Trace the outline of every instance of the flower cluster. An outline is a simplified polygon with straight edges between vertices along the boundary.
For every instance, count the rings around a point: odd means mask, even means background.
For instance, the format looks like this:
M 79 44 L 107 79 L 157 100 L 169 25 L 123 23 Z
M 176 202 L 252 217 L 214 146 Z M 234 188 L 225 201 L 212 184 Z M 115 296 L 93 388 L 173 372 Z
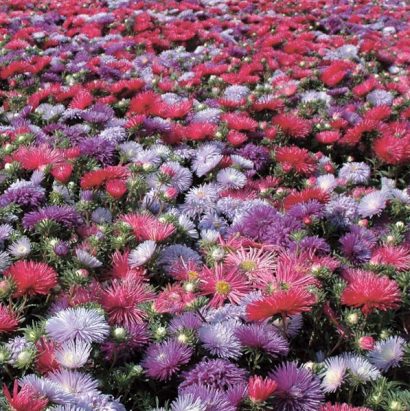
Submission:
M 0 408 L 9 411 L 403 411 L 410 410 L 410 72 L 410 9 L 404 0 L 317 1 L 227 0 L 2 0 L 0 6 L 0 349 Z

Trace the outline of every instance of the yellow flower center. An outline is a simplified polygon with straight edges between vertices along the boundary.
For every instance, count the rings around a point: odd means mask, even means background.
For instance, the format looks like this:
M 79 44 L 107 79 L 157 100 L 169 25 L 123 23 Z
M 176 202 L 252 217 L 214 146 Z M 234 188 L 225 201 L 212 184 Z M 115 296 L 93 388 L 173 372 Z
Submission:
M 219 294 L 225 295 L 228 294 L 231 288 L 229 283 L 225 281 L 221 280 L 216 282 L 216 292 Z
M 242 271 L 249 272 L 255 270 L 257 265 L 256 264 L 254 261 L 249 260 L 245 260 L 241 262 L 239 266 Z
M 187 272 L 188 278 L 190 280 L 194 280 L 198 278 L 198 272 L 194 271 L 193 271 L 192 270 Z

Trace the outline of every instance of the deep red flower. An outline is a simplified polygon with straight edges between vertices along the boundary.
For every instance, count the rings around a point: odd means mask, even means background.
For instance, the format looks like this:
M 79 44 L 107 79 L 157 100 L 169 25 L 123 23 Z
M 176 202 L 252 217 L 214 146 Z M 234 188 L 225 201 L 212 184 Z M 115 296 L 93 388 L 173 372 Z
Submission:
M 280 163 L 285 172 L 293 170 L 300 174 L 305 175 L 309 175 L 316 170 L 316 160 L 306 149 L 295 146 L 287 146 L 285 147 L 278 147 L 275 152 L 275 157 L 276 161 Z
M 348 272 L 347 277 L 348 284 L 341 296 L 341 300 L 342 304 L 357 308 L 361 308 L 362 312 L 366 315 L 377 309 L 383 311 L 399 308 L 401 297 L 400 290 L 396 282 L 385 276 L 378 276 L 372 272 L 360 270 L 356 270 Z
M 57 274 L 54 269 L 49 266 L 45 263 L 32 261 L 17 261 L 5 271 L 4 276 L 11 279 L 16 288 L 13 297 L 20 297 L 24 295 L 46 295 L 58 284 L 57 279 Z
M 227 113 L 222 116 L 222 120 L 227 123 L 229 129 L 232 129 L 240 131 L 244 130 L 247 131 L 254 131 L 258 125 L 258 122 L 254 120 L 246 114 L 242 113 Z
M 110 166 L 105 168 L 91 171 L 85 174 L 84 175 L 81 180 L 80 185 L 82 189 L 88 189 L 97 188 L 107 182 L 111 180 L 126 179 L 129 175 L 129 170 L 124 166 Z
M 380 138 L 377 138 L 373 143 L 373 150 L 377 157 L 382 161 L 388 164 L 396 165 L 406 163 L 410 158 L 410 136 L 406 138 L 397 138 L 392 135 L 385 135 Z
M 67 183 L 69 180 L 73 170 L 73 165 L 70 163 L 61 163 L 54 166 L 53 167 L 51 171 L 51 175 L 59 182 L 63 184 Z
M 33 170 L 42 169 L 49 164 L 54 164 L 62 161 L 63 157 L 59 151 L 52 149 L 45 145 L 42 145 L 37 147 L 29 146 L 31 147 L 22 146 L 15 152 L 13 156 L 14 160 L 18 161 L 25 170 Z
M 227 136 L 227 138 L 228 142 L 234 146 L 234 147 L 239 146 L 248 140 L 248 137 L 244 134 L 238 131 L 234 130 L 230 130 Z
M 341 135 L 338 131 L 324 131 L 320 132 L 315 135 L 315 139 L 319 142 L 323 144 L 332 144 L 340 139 Z
M 309 133 L 311 129 L 311 125 L 310 121 L 302 118 L 296 115 L 289 113 L 282 113 L 284 114 L 279 114 L 273 118 L 273 124 L 279 127 L 283 132 L 291 137 L 298 138 L 305 138 Z
M 316 300 L 315 296 L 304 289 L 300 287 L 293 287 L 288 290 L 280 290 L 275 292 L 271 295 L 266 297 L 261 300 L 253 302 L 248 305 L 246 310 L 247 314 L 247 318 L 251 321 L 259 321 L 264 320 L 278 314 L 287 316 L 309 311 L 312 305 L 315 304 Z
M 3 393 L 7 401 L 9 406 L 15 411 L 44 411 L 48 404 L 47 398 L 41 397 L 29 386 L 25 385 L 19 390 L 19 385 L 17 380 L 14 380 L 13 392 L 12 395 L 6 385 L 3 385 Z
M 266 400 L 273 394 L 277 387 L 277 382 L 267 377 L 263 378 L 259 376 L 250 376 L 248 383 L 248 395 L 250 400 L 255 403 L 267 401 Z
M 127 187 L 126 182 L 120 179 L 114 179 L 108 181 L 105 186 L 107 193 L 115 199 L 119 199 L 124 196 L 124 195 L 127 191 Z
M 130 103 L 129 108 L 129 113 L 133 113 L 149 115 L 159 115 L 163 107 L 162 102 L 160 96 L 156 94 L 152 91 L 146 91 L 140 93 L 133 98 Z
M 333 87 L 340 83 L 345 77 L 354 64 L 350 62 L 344 61 L 335 61 L 322 72 L 321 76 L 321 80 L 328 86 Z
M 81 89 L 73 98 L 69 106 L 69 108 L 74 109 L 78 109 L 82 110 L 90 106 L 93 102 L 93 97 L 90 92 L 89 92 L 85 89 Z
M 16 314 L 11 310 L 7 307 L 1 304 L 0 305 L 0 334 L 2 333 L 6 333 L 11 332 L 17 329 L 18 325 L 18 320 Z
M 294 192 L 288 195 L 283 202 L 283 205 L 286 211 L 287 210 L 296 204 L 306 202 L 310 200 L 316 200 L 322 203 L 325 203 L 329 201 L 329 194 L 325 191 L 317 187 L 312 188 L 307 188 L 299 192 Z
M 37 352 L 35 366 L 37 371 L 42 374 L 46 374 L 55 370 L 59 369 L 59 365 L 55 358 L 55 344 L 52 340 L 48 340 L 44 337 L 41 337 L 39 341 L 36 342 L 36 346 Z

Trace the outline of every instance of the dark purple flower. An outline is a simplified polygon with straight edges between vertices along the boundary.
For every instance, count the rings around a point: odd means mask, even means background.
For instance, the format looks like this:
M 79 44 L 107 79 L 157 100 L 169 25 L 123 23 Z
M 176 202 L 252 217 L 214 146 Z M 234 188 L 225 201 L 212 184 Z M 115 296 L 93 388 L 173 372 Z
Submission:
M 45 197 L 45 189 L 38 185 L 33 184 L 32 182 L 22 181 L 18 181 L 8 188 L 0 197 L 0 207 L 4 207 L 12 203 L 17 204 L 21 206 L 32 207 L 36 207 L 40 205 L 43 201 Z
M 221 359 L 204 359 L 189 371 L 183 373 L 184 381 L 180 384 L 180 389 L 184 389 L 192 385 L 198 384 L 208 388 L 222 390 L 226 390 L 242 383 L 246 382 L 246 371 L 238 367 L 234 364 L 227 360 Z
M 169 340 L 162 343 L 155 343 L 150 345 L 142 362 L 142 366 L 146 369 L 146 372 L 149 377 L 163 381 L 169 380 L 172 376 L 174 374 L 180 370 L 181 366 L 188 363 L 192 355 L 192 348 L 175 340 Z
M 276 381 L 278 385 L 273 398 L 276 409 L 283 411 L 309 411 L 318 410 L 324 399 L 319 378 L 314 375 L 307 368 L 298 367 L 294 362 L 287 362 L 278 366 L 274 371 L 269 374 L 270 378 Z
M 254 164 L 255 170 L 260 171 L 264 169 L 268 165 L 270 161 L 270 153 L 268 149 L 262 146 L 258 146 L 254 144 L 248 144 L 242 148 L 238 150 L 238 154 L 247 159 L 251 160 Z
M 69 206 L 48 206 L 32 212 L 26 214 L 23 218 L 23 224 L 24 228 L 29 229 L 34 228 L 36 224 L 42 221 L 49 220 L 59 223 L 67 228 L 71 228 L 81 223 L 81 218 L 77 211 L 73 207 Z
M 371 250 L 376 245 L 377 239 L 375 235 L 369 230 L 363 227 L 355 226 L 351 226 L 350 232 L 341 237 L 339 241 L 341 243 L 342 249 L 343 254 L 353 262 L 356 263 L 363 263 L 369 261 L 371 256 Z
M 109 141 L 99 136 L 94 137 L 86 138 L 80 142 L 79 146 L 81 155 L 94 158 L 100 162 L 104 165 L 108 165 L 112 164 L 114 159 L 115 153 L 115 143 Z
M 262 350 L 273 356 L 283 355 L 287 355 L 289 351 L 289 343 L 277 330 L 272 324 L 247 324 L 241 326 L 236 330 L 236 334 L 242 345 L 251 348 Z

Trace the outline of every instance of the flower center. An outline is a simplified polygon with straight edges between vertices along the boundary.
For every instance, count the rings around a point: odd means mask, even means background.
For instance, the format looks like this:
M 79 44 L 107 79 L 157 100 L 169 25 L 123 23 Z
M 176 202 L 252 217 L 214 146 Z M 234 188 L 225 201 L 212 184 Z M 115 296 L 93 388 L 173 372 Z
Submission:
M 239 266 L 242 271 L 248 272 L 252 271 L 256 269 L 256 263 L 253 261 L 249 260 L 245 260 L 241 262 Z
M 218 294 L 222 294 L 224 295 L 228 294 L 231 288 L 229 283 L 225 281 L 221 280 L 216 282 L 216 291 Z

